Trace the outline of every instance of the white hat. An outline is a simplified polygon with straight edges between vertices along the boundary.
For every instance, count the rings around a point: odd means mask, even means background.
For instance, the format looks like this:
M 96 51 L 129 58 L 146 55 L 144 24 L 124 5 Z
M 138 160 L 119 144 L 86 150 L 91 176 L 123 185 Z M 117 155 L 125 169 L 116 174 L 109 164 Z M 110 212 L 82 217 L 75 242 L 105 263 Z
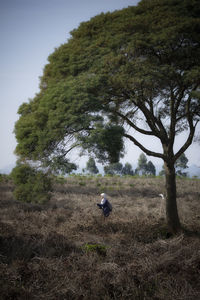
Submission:
M 104 193 L 101 193 L 101 197 L 106 198 L 108 196 Z

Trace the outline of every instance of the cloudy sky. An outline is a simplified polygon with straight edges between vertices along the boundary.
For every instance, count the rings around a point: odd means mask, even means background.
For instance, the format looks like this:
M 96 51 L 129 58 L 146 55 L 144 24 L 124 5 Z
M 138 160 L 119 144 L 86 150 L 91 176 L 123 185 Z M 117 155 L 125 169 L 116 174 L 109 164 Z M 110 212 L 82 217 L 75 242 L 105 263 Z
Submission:
M 16 158 L 13 153 L 16 145 L 15 138 L 13 132 L 14 125 L 18 117 L 17 112 L 18 108 L 21 104 L 34 96 L 38 92 L 39 78 L 41 76 L 48 57 L 52 52 L 69 38 L 71 30 L 78 27 L 81 22 L 89 20 L 92 17 L 102 12 L 112 11 L 137 4 L 139 0 L 39 0 L 0 0 L 0 108 L 0 170 L 4 169 L 15 164 Z M 189 159 L 189 164 L 199 164 L 200 158 L 199 144 L 193 144 L 185 154 Z M 124 160 L 132 163 L 136 163 L 139 155 L 142 151 L 129 144 L 127 154 Z M 153 143 L 155 147 L 159 147 L 155 140 Z M 177 147 L 181 142 L 180 138 L 177 142 Z M 159 163 L 155 159 L 150 158 L 155 163 Z M 143 142 L 149 144 L 148 139 Z

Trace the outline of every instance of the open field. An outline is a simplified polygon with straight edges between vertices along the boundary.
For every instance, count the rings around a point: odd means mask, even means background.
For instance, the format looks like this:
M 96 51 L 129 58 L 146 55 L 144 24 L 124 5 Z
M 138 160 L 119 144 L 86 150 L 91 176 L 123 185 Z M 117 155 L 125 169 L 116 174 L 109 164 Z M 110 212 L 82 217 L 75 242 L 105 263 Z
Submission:
M 90 177 L 76 176 L 67 178 L 63 183 L 55 183 L 51 201 L 45 205 L 20 203 L 14 200 L 12 194 L 13 187 L 11 183 L 0 183 L 0 299 L 43 299 L 47 300 L 80 299 L 160 299 L 191 300 L 200 298 L 200 180 L 177 179 L 178 203 L 181 222 L 185 229 L 185 233 L 174 237 L 168 232 L 165 223 L 165 206 L 158 194 L 164 192 L 164 180 L 160 178 L 148 178 Z M 100 192 L 107 192 L 113 206 L 113 212 L 109 218 L 104 219 L 96 205 Z

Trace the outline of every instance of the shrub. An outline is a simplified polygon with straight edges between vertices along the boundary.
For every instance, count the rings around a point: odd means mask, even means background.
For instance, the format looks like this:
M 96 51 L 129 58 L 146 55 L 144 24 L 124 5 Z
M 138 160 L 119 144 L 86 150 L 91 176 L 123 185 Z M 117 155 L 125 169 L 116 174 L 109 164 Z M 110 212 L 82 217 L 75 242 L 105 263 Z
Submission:
M 106 248 L 108 248 L 104 245 L 98 244 L 85 244 L 82 248 L 86 253 L 93 252 L 95 252 L 100 255 L 106 256 Z
M 9 181 L 10 177 L 9 175 L 5 174 L 0 174 L 0 182 L 7 183 Z
M 15 167 L 12 171 L 11 176 L 15 185 L 14 194 L 15 198 L 20 201 L 24 202 L 33 203 L 38 203 L 42 204 L 49 200 L 50 196 L 49 192 L 51 191 L 51 178 L 46 174 L 41 171 L 34 168 L 27 164 L 20 164 Z
M 86 182 L 81 182 L 83 181 L 79 182 L 79 185 L 82 186 L 86 186 Z

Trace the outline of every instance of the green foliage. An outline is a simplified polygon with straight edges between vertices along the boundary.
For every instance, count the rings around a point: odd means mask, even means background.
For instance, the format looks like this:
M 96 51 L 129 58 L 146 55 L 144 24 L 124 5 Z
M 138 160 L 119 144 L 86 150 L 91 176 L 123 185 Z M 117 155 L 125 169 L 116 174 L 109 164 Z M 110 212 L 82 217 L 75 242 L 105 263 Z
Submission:
M 137 170 L 136 168 L 136 173 L 139 174 L 141 172 L 142 175 L 151 175 L 155 176 L 156 174 L 156 169 L 154 165 L 151 161 L 147 161 L 147 159 L 145 155 L 143 154 L 145 153 L 141 153 L 140 157 L 139 155 Z
M 147 163 L 147 159 L 144 153 L 141 153 L 138 159 L 138 163 L 137 170 L 138 173 L 141 172 L 143 176 L 144 175 L 146 174 Z
M 200 72 L 200 0 L 143 0 L 135 7 L 129 7 L 120 11 L 99 15 L 86 22 L 81 23 L 79 27 L 71 32 L 71 38 L 57 49 L 50 55 L 41 80 L 39 93 L 27 104 L 23 104 L 19 110 L 20 117 L 15 126 L 15 131 L 17 142 L 16 152 L 19 157 L 40 162 L 45 166 L 51 167 L 55 157 L 66 157 L 69 152 L 76 147 L 92 153 L 102 162 L 117 163 L 124 152 L 124 142 L 125 138 L 138 147 L 147 155 L 161 158 L 166 164 L 168 174 L 166 187 L 172 209 L 168 206 L 167 218 L 169 223 L 178 216 L 174 209 L 176 205 L 176 189 L 174 173 L 174 163 L 186 150 L 192 144 L 197 124 L 200 120 L 199 84 Z M 146 137 L 156 137 L 163 147 L 161 153 L 153 151 L 151 143 L 146 148 L 137 137 L 136 132 Z M 188 130 L 188 136 L 175 152 L 174 146 L 176 136 L 184 130 Z M 141 163 L 142 174 L 146 172 Z M 178 227 L 178 220 L 172 227 Z
M 147 1 L 143 0 L 136 7 L 132 7 L 111 13 L 101 14 L 86 22 L 81 23 L 79 27 L 71 32 L 71 38 L 57 49 L 50 55 L 41 80 L 39 93 L 30 101 L 21 105 L 18 111 L 20 117 L 15 126 L 15 132 L 18 143 L 15 151 L 19 156 L 33 160 L 39 160 L 50 166 L 55 165 L 64 172 L 68 166 L 57 161 L 56 156 L 65 159 L 68 152 L 75 147 L 79 147 L 95 154 L 100 161 L 117 162 L 123 153 L 123 137 L 127 138 L 142 149 L 146 154 L 164 158 L 162 155 L 145 148 L 132 136 L 125 129 L 126 124 L 143 134 L 155 136 L 165 143 L 174 142 L 169 137 L 187 128 L 193 129 L 191 125 L 193 118 L 199 119 L 199 99 L 197 95 L 200 62 L 199 55 L 199 2 L 195 0 L 160 1 L 154 0 Z M 170 103 L 177 106 L 177 116 L 171 116 L 176 126 L 171 126 L 172 134 L 168 135 L 169 124 L 165 125 L 172 111 Z M 141 129 L 139 125 L 141 118 L 145 120 L 145 129 Z M 187 106 L 188 114 L 184 113 Z M 165 153 L 170 157 L 171 153 Z
M 122 172 L 123 166 L 122 164 L 118 162 L 119 163 L 116 163 L 110 164 L 104 167 L 104 171 L 106 175 L 120 175 Z
M 122 169 L 122 173 L 121 171 L 122 175 L 128 175 L 133 176 L 134 174 L 134 172 L 130 163 L 126 162 L 128 163 L 125 163 L 124 167 Z
M 86 186 L 86 182 L 80 181 L 79 184 L 81 186 Z
M 11 176 L 15 185 L 14 195 L 16 199 L 23 202 L 32 203 L 44 203 L 49 200 L 50 196 L 49 192 L 51 189 L 51 181 L 50 177 L 49 177 L 41 171 L 36 170 L 35 168 L 31 167 L 27 164 L 19 164 L 11 171 Z
M 1 174 L 0 172 L 0 183 L 3 182 L 1 183 L 5 183 L 9 181 L 10 179 L 10 175 L 5 174 Z
M 151 161 L 148 161 L 147 165 L 146 166 L 146 173 L 149 175 L 154 175 L 155 177 L 156 173 L 156 169 L 154 165 Z
M 99 171 L 95 163 L 95 160 L 93 158 L 89 158 L 88 162 L 87 160 L 86 169 L 90 172 L 88 173 L 95 174 L 99 173 Z
M 100 255 L 105 256 L 106 256 L 106 252 L 107 246 L 99 244 L 90 244 L 86 243 L 82 248 L 86 253 L 95 252 Z
M 62 156 L 58 156 L 53 158 L 52 157 L 51 164 L 51 169 L 55 174 L 59 174 L 59 173 L 63 174 L 67 174 L 72 172 L 73 170 L 77 170 L 77 165 L 73 163 L 70 163 L 68 159 Z M 48 167 L 48 162 L 47 165 Z
M 91 132 L 89 136 L 80 138 L 82 140 L 83 144 L 83 148 L 94 154 L 98 159 L 101 162 L 110 161 L 108 162 L 113 163 L 118 162 L 119 158 L 124 156 L 122 155 L 124 149 L 123 138 L 124 129 L 120 126 L 116 125 L 113 125 L 109 123 L 104 126 L 102 124 L 98 124 L 95 129 Z

